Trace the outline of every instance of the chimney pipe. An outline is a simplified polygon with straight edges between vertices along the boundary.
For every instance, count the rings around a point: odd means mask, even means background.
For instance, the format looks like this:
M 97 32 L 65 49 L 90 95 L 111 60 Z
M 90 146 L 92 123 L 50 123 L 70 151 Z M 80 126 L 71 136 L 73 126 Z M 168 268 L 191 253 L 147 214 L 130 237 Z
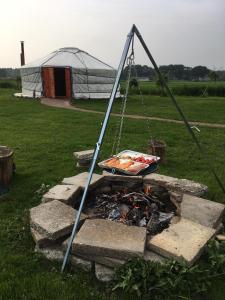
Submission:
M 21 66 L 25 65 L 25 61 L 24 46 L 24 41 L 21 41 L 21 53 L 20 54 Z

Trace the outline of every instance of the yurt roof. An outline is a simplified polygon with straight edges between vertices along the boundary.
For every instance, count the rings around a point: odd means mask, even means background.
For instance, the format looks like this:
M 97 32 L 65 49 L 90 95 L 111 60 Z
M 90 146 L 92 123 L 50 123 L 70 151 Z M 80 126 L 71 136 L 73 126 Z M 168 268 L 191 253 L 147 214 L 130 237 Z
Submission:
M 64 47 L 66 48 L 61 48 L 55 51 L 54 51 L 46 56 L 28 64 L 25 65 L 21 68 L 32 68 L 44 66 L 61 67 L 71 67 L 85 69 L 109 69 L 107 70 L 113 69 L 112 67 L 98 59 L 88 53 L 77 48 L 71 47 Z

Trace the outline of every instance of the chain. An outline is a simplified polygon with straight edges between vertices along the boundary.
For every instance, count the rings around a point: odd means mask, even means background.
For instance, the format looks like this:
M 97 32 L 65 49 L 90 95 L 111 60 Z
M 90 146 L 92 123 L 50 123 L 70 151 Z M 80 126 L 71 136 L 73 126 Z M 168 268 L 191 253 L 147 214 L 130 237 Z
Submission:
M 150 137 L 150 139 L 151 143 L 153 139 L 151 134 L 151 130 L 150 119 L 148 117 L 147 112 L 147 108 L 146 103 L 145 103 L 143 94 L 140 87 L 140 84 L 138 84 L 138 91 L 141 98 L 141 102 L 144 110 L 144 114 L 146 118 L 147 129 L 149 133 Z M 138 78 L 137 73 L 136 66 L 135 68 L 135 63 L 133 64 L 134 68 L 135 76 L 136 80 Z
M 116 153 L 120 152 L 119 151 L 121 138 L 124 121 L 124 118 L 126 107 L 127 102 L 128 98 L 129 87 L 130 85 L 131 73 L 132 65 L 134 61 L 134 56 L 132 53 L 128 58 L 128 67 L 129 65 L 128 77 L 126 89 L 125 98 L 124 102 L 123 109 L 121 117 L 121 121 L 119 131 L 117 145 L 116 149 Z
M 124 118 L 128 97 L 130 82 L 132 65 L 134 62 L 134 57 L 133 48 L 132 51 L 130 55 L 127 59 L 128 73 L 126 85 L 125 93 L 122 100 L 120 112 L 121 118 L 121 120 L 118 120 L 117 124 L 116 133 L 114 139 L 111 156 L 115 153 L 118 153 L 119 151 L 121 139 L 122 131 L 124 122 Z

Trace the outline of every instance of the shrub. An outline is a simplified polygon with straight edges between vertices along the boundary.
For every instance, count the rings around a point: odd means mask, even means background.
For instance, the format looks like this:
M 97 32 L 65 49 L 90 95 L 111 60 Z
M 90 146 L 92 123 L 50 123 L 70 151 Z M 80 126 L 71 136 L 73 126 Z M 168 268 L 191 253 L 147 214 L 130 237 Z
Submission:
M 192 295 L 205 295 L 213 283 L 213 278 L 218 278 L 224 274 L 225 262 L 225 243 L 220 243 L 216 241 L 213 241 L 209 243 L 201 261 L 190 268 L 186 265 L 171 261 L 163 265 L 138 259 L 132 260 L 127 263 L 118 270 L 117 274 L 118 284 L 113 288 L 116 289 L 120 288 L 127 292 L 135 292 L 139 296 L 149 296 L 153 299 L 175 299 L 184 297 L 184 299 L 192 299 Z
M 0 88 L 11 89 L 12 89 L 16 88 L 16 86 L 15 82 L 9 81 L 0 81 Z

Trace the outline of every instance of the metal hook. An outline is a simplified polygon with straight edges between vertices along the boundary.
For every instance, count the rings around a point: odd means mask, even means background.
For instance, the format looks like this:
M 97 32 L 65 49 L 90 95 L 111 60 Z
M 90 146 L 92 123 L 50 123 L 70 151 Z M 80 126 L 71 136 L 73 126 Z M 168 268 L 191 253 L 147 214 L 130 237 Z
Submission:
M 199 134 L 201 132 L 199 128 L 196 126 L 191 126 L 191 129 L 195 129 Z

